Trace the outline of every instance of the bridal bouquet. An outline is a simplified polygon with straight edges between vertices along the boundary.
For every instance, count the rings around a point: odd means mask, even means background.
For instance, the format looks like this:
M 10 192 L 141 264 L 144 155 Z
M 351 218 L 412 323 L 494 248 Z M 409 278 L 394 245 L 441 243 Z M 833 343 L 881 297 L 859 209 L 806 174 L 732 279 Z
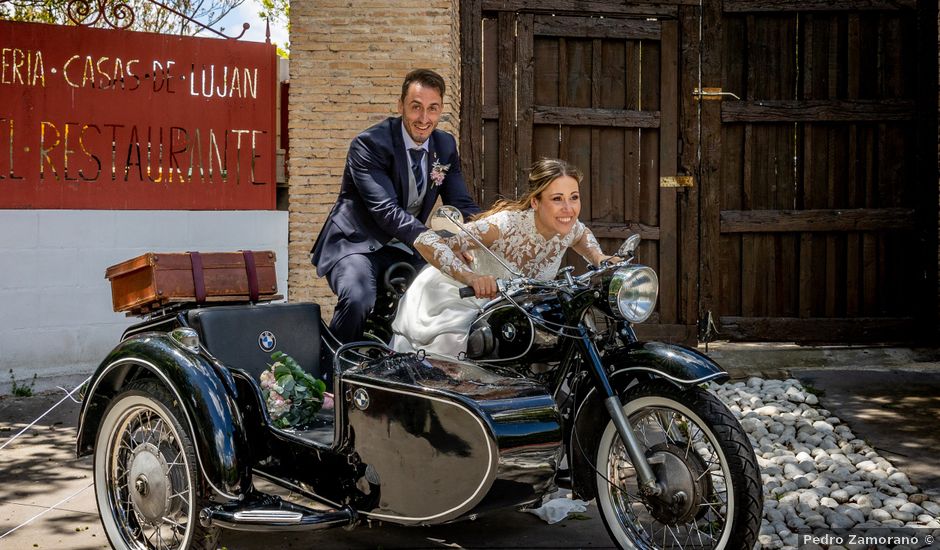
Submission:
M 325 383 L 304 371 L 292 357 L 282 352 L 275 352 L 270 356 L 275 362 L 260 375 L 260 383 L 266 406 L 275 426 L 279 428 L 301 428 L 312 424 L 317 412 L 323 407 L 325 398 L 328 399 L 329 394 L 325 394 Z

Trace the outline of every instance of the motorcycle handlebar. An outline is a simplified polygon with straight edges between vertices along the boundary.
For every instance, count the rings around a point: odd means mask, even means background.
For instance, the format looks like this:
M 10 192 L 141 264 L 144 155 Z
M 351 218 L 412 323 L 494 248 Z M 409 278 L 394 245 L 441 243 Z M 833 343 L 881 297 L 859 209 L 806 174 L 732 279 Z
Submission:
M 548 287 L 552 286 L 552 282 L 538 281 L 533 279 L 520 278 L 516 279 L 510 280 L 497 279 L 497 286 L 500 293 L 509 291 L 516 284 L 524 284 L 536 286 Z M 462 298 L 469 298 L 475 296 L 475 292 L 472 286 L 467 286 L 459 289 L 459 296 Z
M 474 297 L 475 293 L 474 288 L 470 286 L 466 286 L 459 289 L 459 294 L 460 298 L 465 298 Z

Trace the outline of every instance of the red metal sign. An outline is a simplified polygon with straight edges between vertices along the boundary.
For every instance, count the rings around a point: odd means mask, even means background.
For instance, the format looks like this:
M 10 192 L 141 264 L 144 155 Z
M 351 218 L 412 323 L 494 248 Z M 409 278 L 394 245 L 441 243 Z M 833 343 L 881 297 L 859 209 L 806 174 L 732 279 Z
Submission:
M 254 210 L 275 208 L 275 124 L 276 56 L 274 46 L 269 44 L 78 27 L 0 21 L 0 208 Z

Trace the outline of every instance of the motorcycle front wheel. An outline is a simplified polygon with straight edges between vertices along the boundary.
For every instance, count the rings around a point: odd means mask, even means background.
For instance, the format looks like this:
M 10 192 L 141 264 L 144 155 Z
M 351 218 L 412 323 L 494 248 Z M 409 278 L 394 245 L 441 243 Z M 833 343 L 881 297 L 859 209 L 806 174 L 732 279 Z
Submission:
M 180 405 L 165 387 L 153 381 L 140 381 L 133 384 L 115 397 L 106 412 L 98 431 L 94 455 L 94 482 L 97 504 L 106 534 L 114 549 L 189 550 L 215 550 L 220 529 L 203 527 L 199 521 L 199 512 L 208 502 L 196 468 L 196 458 L 192 440 L 181 422 L 185 420 Z
M 611 420 L 601 436 L 595 457 L 597 498 L 603 521 L 612 539 L 623 549 L 654 550 L 677 549 L 749 549 L 753 547 L 759 531 L 763 505 L 761 479 L 754 451 L 742 427 L 723 403 L 713 395 L 700 388 L 682 390 L 662 381 L 639 384 L 622 395 L 623 408 L 641 444 L 646 448 L 649 461 L 664 489 L 659 496 L 644 496 L 639 490 L 636 471 Z

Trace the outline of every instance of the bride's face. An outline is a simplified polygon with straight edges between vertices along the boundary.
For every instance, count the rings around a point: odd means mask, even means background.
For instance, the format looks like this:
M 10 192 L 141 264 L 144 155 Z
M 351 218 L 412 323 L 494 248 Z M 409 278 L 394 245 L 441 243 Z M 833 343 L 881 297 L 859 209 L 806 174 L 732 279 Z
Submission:
M 535 221 L 537 230 L 546 238 L 550 238 L 556 234 L 566 235 L 573 227 L 577 220 L 581 209 L 579 186 L 578 181 L 570 176 L 562 176 L 554 180 L 542 191 L 538 197 L 532 199 L 531 205 L 535 212 Z

